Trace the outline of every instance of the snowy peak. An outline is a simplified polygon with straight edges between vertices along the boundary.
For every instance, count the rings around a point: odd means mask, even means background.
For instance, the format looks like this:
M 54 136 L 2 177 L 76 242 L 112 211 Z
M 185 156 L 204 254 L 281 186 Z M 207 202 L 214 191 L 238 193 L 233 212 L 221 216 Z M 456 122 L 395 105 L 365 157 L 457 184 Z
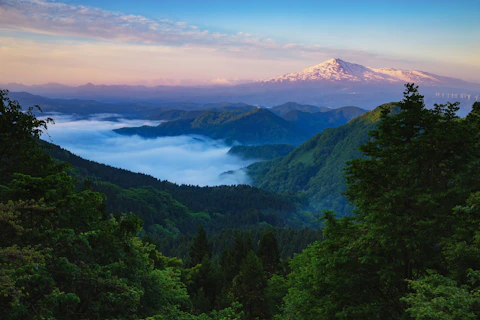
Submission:
M 287 84 L 320 82 L 335 83 L 387 84 L 413 82 L 417 84 L 432 85 L 444 85 L 452 82 L 459 83 L 463 82 L 462 80 L 444 77 L 416 70 L 405 70 L 390 68 L 380 68 L 366 67 L 358 64 L 352 63 L 336 58 L 333 58 L 320 64 L 305 69 L 301 71 L 287 74 L 258 82 L 266 84 Z

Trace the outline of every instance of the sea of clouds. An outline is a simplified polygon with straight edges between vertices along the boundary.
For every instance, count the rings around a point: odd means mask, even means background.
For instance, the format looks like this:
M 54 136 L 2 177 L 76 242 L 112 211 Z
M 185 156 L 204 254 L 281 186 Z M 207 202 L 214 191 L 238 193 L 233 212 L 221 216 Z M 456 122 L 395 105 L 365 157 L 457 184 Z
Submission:
M 136 172 L 148 174 L 162 180 L 167 180 L 175 183 L 204 186 L 243 184 L 248 184 L 249 180 L 245 172 L 239 169 L 251 164 L 252 160 L 244 160 L 226 153 L 231 148 L 221 140 L 213 140 L 207 137 L 186 135 L 171 137 L 161 137 L 153 139 L 145 139 L 138 136 L 126 136 L 115 133 L 113 129 L 129 126 L 156 125 L 160 123 L 151 121 L 123 119 L 111 114 L 100 114 L 91 116 L 87 118 L 80 118 L 69 115 L 55 114 L 50 115 L 56 122 L 48 126 L 48 133 L 43 135 L 43 139 L 60 146 L 83 158 Z M 228 171 L 236 171 L 232 174 L 221 174 Z

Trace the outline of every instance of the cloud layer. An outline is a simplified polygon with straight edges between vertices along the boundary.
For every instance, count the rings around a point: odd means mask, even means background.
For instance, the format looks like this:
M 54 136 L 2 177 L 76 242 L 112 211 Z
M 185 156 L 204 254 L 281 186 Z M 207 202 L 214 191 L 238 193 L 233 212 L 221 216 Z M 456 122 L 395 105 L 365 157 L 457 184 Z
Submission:
M 2 0 L 0 4 L 0 27 L 60 36 L 72 36 L 103 40 L 155 45 L 205 47 L 215 48 L 243 58 L 246 54 L 255 56 L 260 59 L 265 52 L 281 56 L 301 53 L 307 55 L 314 53 L 335 56 L 349 57 L 349 55 L 372 57 L 376 54 L 355 50 L 331 48 L 318 45 L 309 45 L 294 43 L 280 43 L 270 38 L 256 36 L 243 32 L 231 33 L 211 32 L 185 22 L 162 19 L 151 19 L 141 16 L 109 11 L 98 8 L 40 0 Z
M 222 141 L 212 140 L 206 137 L 185 136 L 171 137 L 165 137 L 154 139 L 143 139 L 137 136 L 130 137 L 118 135 L 110 130 L 126 126 L 153 125 L 157 123 L 141 120 L 129 120 L 121 119 L 116 122 L 104 120 L 111 115 L 97 115 L 93 118 L 85 120 L 77 120 L 69 116 L 57 114 L 53 116 L 56 123 L 50 126 L 48 132 L 50 138 L 44 135 L 44 138 L 84 158 L 106 164 L 136 172 L 146 173 L 160 179 L 182 184 L 206 186 L 240 184 L 248 183 L 248 177 L 242 171 L 232 175 L 220 175 L 224 172 L 239 169 L 253 162 L 245 161 L 233 156 L 227 155 L 229 148 Z
M 356 46 L 356 39 L 339 37 L 344 43 L 341 48 L 312 43 L 297 43 L 287 40 L 283 41 L 242 32 L 216 32 L 185 22 L 166 19 L 155 19 L 97 8 L 46 0 L 0 0 L 0 57 L 2 64 L 0 75 L 4 82 L 20 82 L 26 84 L 39 84 L 49 82 L 59 82 L 76 85 L 92 82 L 96 84 L 194 85 L 211 84 L 235 84 L 264 79 L 300 70 L 334 57 L 369 66 L 417 69 L 442 75 L 462 78 L 466 80 L 480 81 L 479 75 L 480 65 L 475 55 L 476 44 L 471 44 L 471 50 L 464 50 L 452 44 L 433 53 L 428 50 L 419 56 L 420 48 L 405 46 L 393 46 L 387 54 L 376 51 L 374 47 Z M 305 30 L 312 33 L 316 30 Z

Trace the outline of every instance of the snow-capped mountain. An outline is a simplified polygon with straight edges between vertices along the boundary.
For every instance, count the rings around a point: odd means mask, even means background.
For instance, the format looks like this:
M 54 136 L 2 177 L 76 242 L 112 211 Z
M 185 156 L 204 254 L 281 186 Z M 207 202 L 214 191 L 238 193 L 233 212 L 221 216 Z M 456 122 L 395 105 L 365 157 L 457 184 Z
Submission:
M 466 114 L 473 103 L 480 100 L 480 84 L 442 76 L 420 71 L 388 68 L 375 68 L 347 62 L 340 59 L 331 59 L 320 64 L 301 71 L 261 81 L 233 86 L 189 87 L 185 86 L 158 86 L 154 87 L 122 85 L 95 85 L 90 83 L 82 86 L 65 86 L 57 84 L 30 86 L 15 84 L 0 85 L 0 88 L 7 88 L 14 92 L 24 91 L 49 98 L 70 99 L 86 99 L 104 102 L 130 102 L 141 101 L 156 104 L 160 102 L 182 102 L 207 103 L 231 101 L 264 106 L 280 105 L 288 101 L 294 101 L 301 104 L 314 105 L 335 108 L 343 106 L 355 106 L 367 109 L 371 109 L 385 102 L 401 101 L 405 83 L 412 82 L 420 86 L 420 93 L 425 96 L 426 103 L 431 106 L 435 103 L 461 102 Z
M 301 71 L 287 74 L 257 82 L 265 84 L 290 84 L 312 82 L 374 84 L 391 84 L 413 82 L 416 84 L 432 86 L 457 85 L 466 84 L 463 80 L 441 76 L 417 70 L 405 70 L 390 68 L 378 68 L 368 67 L 353 63 L 347 62 L 337 58 L 333 58 L 322 63 L 308 68 Z

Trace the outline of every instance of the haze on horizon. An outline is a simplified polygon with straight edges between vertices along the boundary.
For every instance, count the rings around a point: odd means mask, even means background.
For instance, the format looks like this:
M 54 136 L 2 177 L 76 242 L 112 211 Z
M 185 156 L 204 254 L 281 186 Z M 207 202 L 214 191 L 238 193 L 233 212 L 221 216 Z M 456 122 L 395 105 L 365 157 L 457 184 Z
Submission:
M 247 0 L 242 2 L 181 0 L 174 1 L 128 0 L 109 1 L 105 0 L 0 0 L 0 78 L 2 83 L 16 82 L 28 85 L 54 82 L 77 86 L 88 82 L 99 84 L 187 85 L 210 84 L 234 84 L 263 79 L 297 71 L 335 57 L 367 66 L 415 69 L 480 83 L 480 21 L 478 17 L 480 2 L 472 0 L 446 1 L 418 1 L 413 5 L 407 2 L 371 0 L 360 2 L 354 0 L 332 1 L 300 1 L 276 0 L 259 1 Z

